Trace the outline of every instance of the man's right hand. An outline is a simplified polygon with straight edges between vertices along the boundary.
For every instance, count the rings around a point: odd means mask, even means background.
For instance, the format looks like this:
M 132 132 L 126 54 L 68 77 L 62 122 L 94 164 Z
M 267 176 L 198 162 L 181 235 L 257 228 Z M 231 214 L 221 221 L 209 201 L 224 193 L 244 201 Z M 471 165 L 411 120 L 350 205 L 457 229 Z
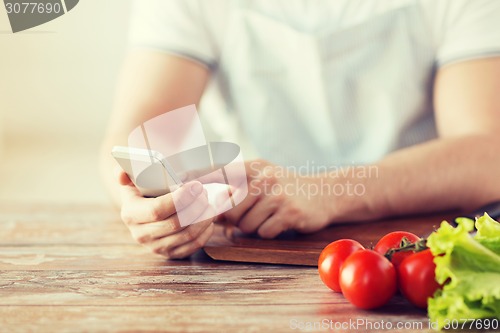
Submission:
M 121 194 L 121 217 L 136 241 L 150 249 L 155 253 L 160 254 L 170 259 L 175 259 L 187 257 L 202 247 L 212 235 L 214 230 L 214 208 L 209 205 L 207 193 L 200 182 L 194 181 L 185 184 L 173 192 L 154 198 L 144 198 L 125 173 L 120 169 L 118 176 Z M 177 212 L 182 210 L 183 225 L 194 221 L 203 221 L 181 228 Z
M 187 225 L 185 215 L 200 214 L 191 221 L 199 220 L 198 216 L 213 216 L 213 211 L 204 212 L 211 209 L 207 200 L 207 195 L 202 188 L 200 193 L 192 195 L 190 191 L 192 186 L 198 186 L 193 182 L 188 182 L 182 187 L 170 194 L 154 198 L 144 198 L 121 169 L 117 180 L 115 169 L 117 165 L 109 153 L 114 145 L 127 145 L 130 131 L 146 121 L 166 112 L 187 105 L 198 104 L 210 77 L 210 70 L 196 61 L 171 54 L 143 48 L 135 48 L 128 53 L 123 65 L 117 90 L 113 109 L 101 148 L 101 173 L 113 199 L 121 208 L 122 218 L 136 240 L 153 251 L 169 258 L 180 258 L 188 256 L 206 243 L 214 229 L 213 218 L 182 228 L 178 220 L 176 205 L 186 210 L 182 212 L 183 225 Z

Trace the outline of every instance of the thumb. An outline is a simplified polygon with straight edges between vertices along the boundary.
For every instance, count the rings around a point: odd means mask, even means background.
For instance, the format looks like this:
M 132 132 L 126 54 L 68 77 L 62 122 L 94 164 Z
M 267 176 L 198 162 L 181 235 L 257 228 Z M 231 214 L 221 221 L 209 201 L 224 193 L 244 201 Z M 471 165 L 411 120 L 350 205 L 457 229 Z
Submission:
M 173 202 L 175 206 L 176 211 L 179 211 L 187 207 L 193 203 L 201 194 L 204 190 L 203 186 L 200 182 L 196 181 L 192 181 L 183 185 L 178 189 L 172 193 Z

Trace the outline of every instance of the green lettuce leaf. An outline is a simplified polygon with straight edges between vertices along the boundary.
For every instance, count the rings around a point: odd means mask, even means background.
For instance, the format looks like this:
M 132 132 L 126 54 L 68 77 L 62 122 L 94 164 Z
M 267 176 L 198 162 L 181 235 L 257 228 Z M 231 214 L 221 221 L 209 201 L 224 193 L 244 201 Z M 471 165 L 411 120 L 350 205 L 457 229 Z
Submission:
M 486 215 L 477 220 L 476 225 L 478 232 L 474 238 L 469 232 L 474 229 L 474 221 L 464 218 L 457 219 L 458 226 L 454 228 L 448 222 L 443 222 L 438 230 L 429 236 L 427 243 L 435 257 L 434 261 L 436 265 L 436 279 L 439 283 L 444 285 L 442 290 L 438 290 L 428 304 L 428 312 L 430 320 L 437 323 L 438 328 L 443 328 L 447 320 L 459 320 L 457 321 L 500 317 L 500 257 L 499 253 L 500 245 L 500 225 L 495 221 Z
M 483 245 L 491 250 L 500 256 L 500 224 L 494 220 L 487 214 L 477 219 L 475 224 L 478 231 L 475 239 Z

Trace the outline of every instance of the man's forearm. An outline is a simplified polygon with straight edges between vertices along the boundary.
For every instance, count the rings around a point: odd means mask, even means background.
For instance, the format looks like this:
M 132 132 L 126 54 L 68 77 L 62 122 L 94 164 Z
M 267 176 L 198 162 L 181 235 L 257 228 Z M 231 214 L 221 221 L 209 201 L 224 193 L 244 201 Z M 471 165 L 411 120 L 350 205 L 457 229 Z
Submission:
M 365 190 L 361 196 L 340 196 L 331 220 L 368 220 L 386 216 L 410 214 L 459 208 L 464 209 L 471 209 L 500 198 L 500 138 L 492 135 L 474 136 L 440 139 L 404 149 L 393 153 L 371 167 L 376 167 L 377 173 L 370 172 L 369 177 L 356 177 L 356 172 L 348 172 L 341 178 L 333 181 L 362 185 Z

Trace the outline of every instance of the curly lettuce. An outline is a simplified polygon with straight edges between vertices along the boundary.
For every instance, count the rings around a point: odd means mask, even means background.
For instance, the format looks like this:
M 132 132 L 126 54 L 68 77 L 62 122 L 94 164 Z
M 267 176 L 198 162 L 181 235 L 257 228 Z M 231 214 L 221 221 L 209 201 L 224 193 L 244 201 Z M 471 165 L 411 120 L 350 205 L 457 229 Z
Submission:
M 498 255 L 500 255 L 500 224 L 494 220 L 486 214 L 480 218 L 476 221 L 477 235 L 476 234 L 475 239 L 484 246 L 488 248 L 494 252 Z
M 476 221 L 477 234 L 473 237 L 470 233 L 474 228 L 474 221 L 464 218 L 457 219 L 458 227 L 453 227 L 444 221 L 438 230 L 429 236 L 427 245 L 435 257 L 434 261 L 436 265 L 436 281 L 444 286 L 442 290 L 438 290 L 428 302 L 428 312 L 430 320 L 437 323 L 439 329 L 443 328 L 446 322 L 452 320 L 461 321 L 500 317 L 500 224 L 486 214 Z

